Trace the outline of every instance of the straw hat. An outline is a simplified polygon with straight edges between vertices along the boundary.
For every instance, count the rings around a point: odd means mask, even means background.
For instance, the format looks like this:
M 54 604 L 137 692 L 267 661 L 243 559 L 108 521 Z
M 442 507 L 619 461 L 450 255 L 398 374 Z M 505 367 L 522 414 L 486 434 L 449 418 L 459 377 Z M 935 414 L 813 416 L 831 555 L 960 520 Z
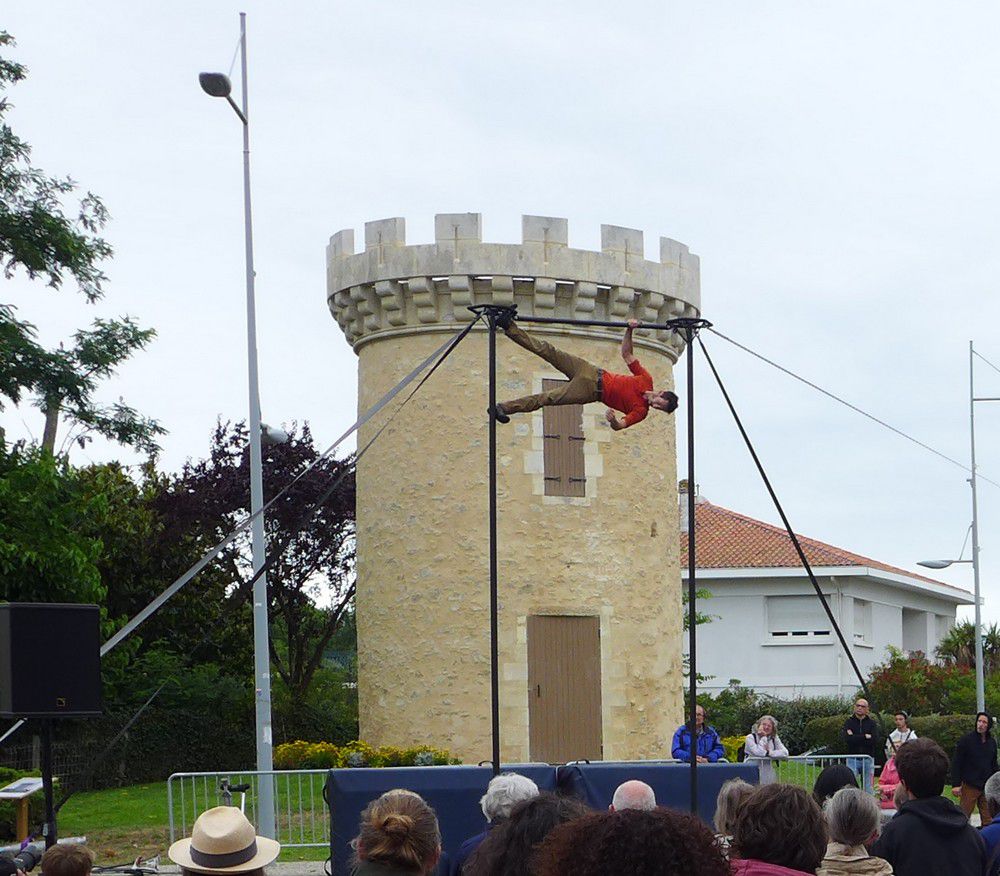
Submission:
M 253 826 L 240 809 L 230 806 L 221 806 L 207 810 L 198 817 L 193 826 L 191 837 L 179 840 L 171 845 L 167 854 L 173 862 L 188 870 L 207 873 L 242 873 L 265 867 L 276 859 L 280 851 L 280 843 L 274 840 L 257 836 Z

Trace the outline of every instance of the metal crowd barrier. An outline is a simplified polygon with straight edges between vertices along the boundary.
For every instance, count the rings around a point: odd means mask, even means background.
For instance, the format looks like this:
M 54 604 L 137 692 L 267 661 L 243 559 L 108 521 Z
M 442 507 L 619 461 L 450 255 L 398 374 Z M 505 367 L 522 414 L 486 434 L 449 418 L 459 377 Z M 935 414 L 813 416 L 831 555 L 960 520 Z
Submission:
M 858 778 L 860 787 L 868 793 L 874 793 L 874 759 L 866 755 L 801 755 L 780 759 L 747 757 L 745 762 L 758 764 L 761 785 L 776 781 L 800 786 L 811 792 L 816 779 L 825 767 L 835 764 L 847 764 Z
M 219 783 L 227 778 L 230 785 L 250 784 L 245 800 L 245 813 L 254 826 L 258 825 L 257 811 L 258 787 L 261 776 L 272 776 L 274 784 L 276 839 L 285 847 L 330 847 L 330 822 L 323 796 L 323 789 L 328 769 L 275 771 L 181 772 L 172 774 L 167 781 L 167 799 L 169 818 L 170 842 L 188 836 L 194 821 L 206 809 L 227 804 Z M 242 793 L 233 791 L 231 804 L 241 806 Z

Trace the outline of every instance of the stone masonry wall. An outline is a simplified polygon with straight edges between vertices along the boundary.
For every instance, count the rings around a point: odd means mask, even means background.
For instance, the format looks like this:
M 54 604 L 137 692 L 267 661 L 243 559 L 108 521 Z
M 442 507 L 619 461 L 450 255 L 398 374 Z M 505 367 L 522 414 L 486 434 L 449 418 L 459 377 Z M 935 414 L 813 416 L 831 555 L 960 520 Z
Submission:
M 487 335 L 477 326 L 372 446 L 358 466 L 358 574 L 359 694 L 362 737 L 375 744 L 432 744 L 448 747 L 468 763 L 490 758 L 489 651 Z M 603 405 L 584 407 L 587 496 L 573 499 L 543 496 L 541 411 L 498 426 L 501 756 L 508 762 L 529 760 L 526 619 L 532 613 L 600 616 L 604 757 L 610 759 L 667 757 L 671 733 L 682 718 L 681 615 L 674 418 L 655 411 L 637 427 L 614 434 L 603 421 Z M 605 239 L 624 241 L 621 253 L 584 253 L 576 266 L 567 255 L 556 278 L 530 274 L 524 257 L 507 277 L 489 264 L 472 243 L 458 257 L 437 247 L 405 247 L 400 220 L 386 220 L 366 227 L 367 252 L 355 255 L 342 231 L 329 251 L 328 286 L 331 308 L 359 355 L 359 411 L 365 411 L 469 318 L 462 302 L 516 299 L 521 312 L 620 319 L 633 315 L 652 320 L 697 313 L 697 260 L 671 240 L 665 250 L 677 256 L 671 267 L 643 261 L 641 233 L 615 228 Z M 625 370 L 618 351 L 619 331 L 524 325 L 528 331 L 543 331 L 556 345 L 611 370 Z M 562 376 L 499 334 L 498 339 L 498 399 L 536 391 L 543 378 Z M 682 346 L 667 332 L 636 337 L 636 352 L 659 387 L 672 388 L 671 368 Z M 361 429 L 361 447 L 396 409 L 406 392 Z M 438 218 L 439 233 L 452 227 L 479 223 L 474 213 Z M 438 268 L 465 266 L 474 265 L 491 273 L 445 273 Z M 386 227 L 399 242 L 384 252 Z M 526 239 L 534 218 L 525 216 Z M 684 299 L 659 291 L 668 286 Z

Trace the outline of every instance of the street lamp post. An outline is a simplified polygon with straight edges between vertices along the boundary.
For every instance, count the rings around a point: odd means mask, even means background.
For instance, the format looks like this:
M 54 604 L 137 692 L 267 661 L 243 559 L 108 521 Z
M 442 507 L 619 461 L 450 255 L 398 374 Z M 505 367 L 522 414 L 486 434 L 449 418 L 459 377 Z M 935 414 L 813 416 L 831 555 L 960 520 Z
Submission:
M 243 124 L 243 170 L 249 408 L 250 491 L 252 522 L 252 564 L 255 575 L 265 563 L 265 540 L 264 535 L 261 430 L 256 332 L 255 297 L 250 177 L 246 33 L 246 14 L 240 12 L 240 38 L 242 93 L 242 108 L 233 101 L 228 77 L 220 73 L 201 73 L 199 79 L 202 89 L 213 97 L 225 97 Z M 254 583 L 253 596 L 255 701 L 256 705 L 256 758 L 259 775 L 257 792 L 258 830 L 263 837 L 275 838 L 275 822 L 272 746 L 271 703 L 267 577 L 261 574 Z
M 983 711 L 985 707 L 984 672 L 981 613 L 981 601 L 977 483 L 975 447 L 975 402 L 1000 401 L 1000 397 L 976 397 L 974 387 L 974 350 L 973 341 L 969 341 L 970 456 L 970 483 L 972 498 L 972 521 L 971 525 L 972 555 L 971 560 L 925 560 L 917 564 L 934 569 L 943 569 L 955 563 L 970 563 L 973 567 L 974 584 L 975 664 L 977 711 Z

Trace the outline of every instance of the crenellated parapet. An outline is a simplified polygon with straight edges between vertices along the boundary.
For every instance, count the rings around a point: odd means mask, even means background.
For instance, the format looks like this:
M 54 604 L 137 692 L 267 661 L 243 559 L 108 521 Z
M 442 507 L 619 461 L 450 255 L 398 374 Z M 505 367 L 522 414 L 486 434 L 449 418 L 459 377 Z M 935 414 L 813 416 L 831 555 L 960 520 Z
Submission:
M 333 234 L 327 250 L 327 293 L 329 309 L 356 351 L 375 338 L 452 328 L 473 318 L 469 304 L 517 304 L 521 314 L 569 319 L 625 320 L 634 317 L 645 322 L 664 323 L 673 318 L 700 315 L 699 259 L 682 243 L 661 237 L 659 261 L 645 260 L 642 231 L 611 225 L 601 225 L 602 252 L 573 249 L 568 246 L 568 220 L 560 218 L 523 215 L 521 244 L 483 243 L 480 213 L 436 214 L 434 244 L 406 245 L 404 218 L 392 218 L 365 223 L 365 251 L 356 253 L 353 228 Z M 675 361 L 684 345 L 679 336 L 669 331 L 641 332 L 636 343 L 659 350 Z

